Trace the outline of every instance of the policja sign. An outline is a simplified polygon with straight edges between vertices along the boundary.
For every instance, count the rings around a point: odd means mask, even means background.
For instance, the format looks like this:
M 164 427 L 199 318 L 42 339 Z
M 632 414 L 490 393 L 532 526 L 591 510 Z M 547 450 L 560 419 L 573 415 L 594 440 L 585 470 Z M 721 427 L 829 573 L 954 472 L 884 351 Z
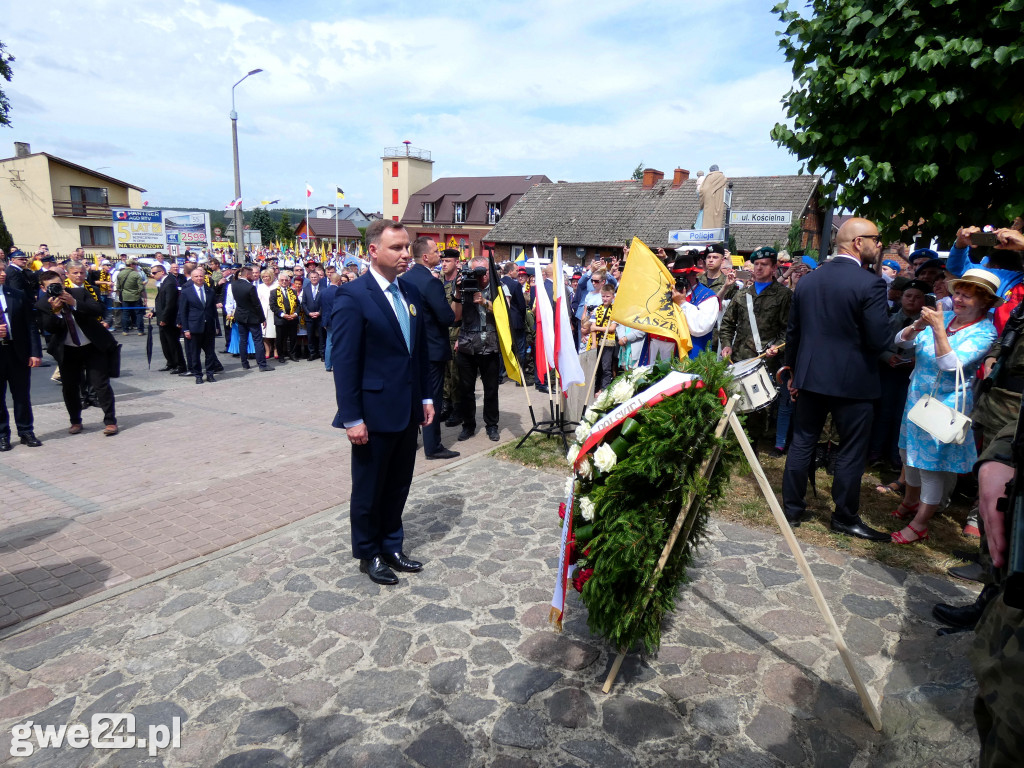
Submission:
M 707 245 L 725 241 L 725 228 L 711 229 L 670 230 L 668 234 L 668 243 L 676 245 Z

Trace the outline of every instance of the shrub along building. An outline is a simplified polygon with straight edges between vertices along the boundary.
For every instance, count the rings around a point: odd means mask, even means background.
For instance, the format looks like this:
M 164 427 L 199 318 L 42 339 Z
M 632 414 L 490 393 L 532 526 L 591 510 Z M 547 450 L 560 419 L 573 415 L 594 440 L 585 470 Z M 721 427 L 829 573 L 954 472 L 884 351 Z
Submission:
M 693 229 L 700 209 L 697 182 L 686 169 L 676 168 L 672 179 L 665 179 L 662 171 L 646 169 L 641 180 L 538 184 L 530 188 L 517 203 L 486 235 L 484 242 L 495 243 L 495 256 L 498 261 L 530 256 L 535 246 L 539 255 L 550 257 L 553 240 L 557 237 L 567 264 L 580 264 L 596 255 L 621 254 L 622 247 L 635 235 L 653 249 L 680 246 L 669 241 L 669 231 Z M 812 175 L 737 177 L 728 179 L 732 186 L 732 212 L 789 212 L 790 221 L 800 223 L 795 246 L 806 250 L 818 249 L 823 212 L 820 201 L 820 177 Z M 734 239 L 737 253 L 746 255 L 763 246 L 787 247 L 792 224 L 783 220 L 776 223 L 736 222 L 729 224 L 729 238 Z

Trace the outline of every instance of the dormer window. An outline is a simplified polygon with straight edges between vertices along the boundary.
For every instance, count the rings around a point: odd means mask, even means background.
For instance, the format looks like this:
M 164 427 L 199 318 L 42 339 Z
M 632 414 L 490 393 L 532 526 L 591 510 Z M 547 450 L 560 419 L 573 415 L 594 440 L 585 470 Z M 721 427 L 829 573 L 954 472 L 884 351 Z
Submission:
M 423 210 L 422 221 L 425 223 L 432 223 L 434 220 L 435 212 L 434 203 L 430 202 L 423 203 Z
M 488 204 L 488 223 L 492 225 L 497 223 L 500 219 L 501 213 L 499 204 L 495 203 Z
M 454 205 L 454 223 L 459 224 L 465 223 L 466 219 L 466 203 L 455 202 Z

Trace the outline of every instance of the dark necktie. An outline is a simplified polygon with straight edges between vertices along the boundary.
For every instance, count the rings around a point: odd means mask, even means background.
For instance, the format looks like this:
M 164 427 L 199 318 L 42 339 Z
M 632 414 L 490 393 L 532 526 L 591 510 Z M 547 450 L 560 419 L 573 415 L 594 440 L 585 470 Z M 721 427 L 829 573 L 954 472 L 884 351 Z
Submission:
M 75 346 L 80 346 L 80 339 L 74 322 L 72 318 L 71 309 L 65 308 L 62 313 L 70 336 Z
M 7 328 L 7 335 L 2 339 L 0 339 L 0 345 L 8 345 L 11 334 L 11 329 L 3 309 L 2 303 L 0 303 L 0 325 L 5 325 Z

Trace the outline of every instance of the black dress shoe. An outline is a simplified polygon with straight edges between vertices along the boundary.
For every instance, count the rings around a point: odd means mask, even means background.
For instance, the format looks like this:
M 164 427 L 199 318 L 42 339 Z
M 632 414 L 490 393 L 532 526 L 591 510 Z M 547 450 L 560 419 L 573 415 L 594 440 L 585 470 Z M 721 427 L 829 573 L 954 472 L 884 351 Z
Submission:
M 163 367 L 158 369 L 158 372 L 166 372 L 172 370 L 170 366 L 165 366 Z
M 264 365 L 259 368 L 260 372 L 269 372 L 274 370 L 275 369 L 267 365 Z
M 370 559 L 360 559 L 360 571 L 368 575 L 371 581 L 384 585 L 393 585 L 397 584 L 399 580 L 393 571 L 390 569 L 379 554 Z
M 20 435 L 20 443 L 29 447 L 38 447 L 42 446 L 42 442 L 35 436 L 33 432 L 27 432 Z
M 486 433 L 489 439 L 496 442 L 500 440 L 499 431 L 498 427 L 486 427 Z
M 548 393 L 549 389 L 547 385 L 537 383 L 535 386 L 535 389 L 540 392 L 544 393 Z
M 168 370 L 171 375 L 177 375 L 182 376 L 189 375 L 190 372 L 186 369 L 173 368 Z
M 202 384 L 205 382 L 204 381 L 202 376 L 197 376 L 195 382 L 197 384 Z
M 379 556 L 386 564 L 396 571 L 405 572 L 418 572 L 422 570 L 423 563 L 409 559 L 405 554 L 401 552 L 396 553 L 383 553 Z
M 795 528 L 800 526 L 804 519 L 803 513 L 795 517 L 792 517 L 786 513 L 785 517 L 791 528 Z
M 5 436 L 0 437 L 0 452 L 4 452 L 12 450 L 12 446 L 9 437 Z
M 460 456 L 460 452 L 447 449 L 443 447 L 440 450 L 433 453 L 426 453 L 426 458 L 430 460 L 444 460 L 454 458 Z
M 243 370 L 248 370 L 252 367 L 250 365 L 246 363 L 241 366 Z
M 858 518 L 853 523 L 845 523 L 838 521 L 833 518 L 830 523 L 830 527 L 832 531 L 872 541 L 891 541 L 891 534 L 876 530 L 868 526 Z
M 941 603 L 935 605 L 932 612 L 934 617 L 940 622 L 951 627 L 967 629 L 973 629 L 976 625 L 989 602 L 998 595 L 999 589 L 996 585 L 988 585 L 981 592 L 974 603 L 963 606 L 957 606 Z
M 217 381 L 212 373 L 208 373 L 206 376 L 206 381 L 211 383 L 215 383 Z
M 475 429 L 471 429 L 465 426 L 461 431 L 456 440 L 462 441 L 467 440 L 473 437 L 475 433 Z
M 444 423 L 446 427 L 455 427 L 460 425 L 463 421 L 461 417 L 455 414 L 453 414 L 447 418 Z

